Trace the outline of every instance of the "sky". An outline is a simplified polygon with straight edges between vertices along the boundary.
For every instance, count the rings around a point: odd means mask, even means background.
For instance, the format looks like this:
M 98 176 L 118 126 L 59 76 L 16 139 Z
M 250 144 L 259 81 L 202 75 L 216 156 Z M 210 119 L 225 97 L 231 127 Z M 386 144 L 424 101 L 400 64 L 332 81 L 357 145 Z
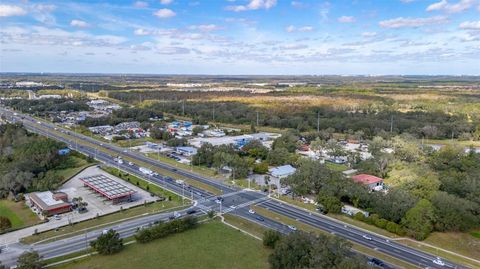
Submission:
M 480 75 L 480 0 L 232 0 L 205 0 L 75 1 L 63 0 L 53 1 L 0 0 L 0 72 L 126 73 L 164 74 L 284 75 Z

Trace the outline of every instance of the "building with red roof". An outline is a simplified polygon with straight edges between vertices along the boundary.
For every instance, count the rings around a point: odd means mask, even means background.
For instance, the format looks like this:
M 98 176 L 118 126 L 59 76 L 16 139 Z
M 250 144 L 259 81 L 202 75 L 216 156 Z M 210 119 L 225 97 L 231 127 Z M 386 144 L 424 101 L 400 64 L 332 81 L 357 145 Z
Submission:
M 360 183 L 369 187 L 370 190 L 382 190 L 383 188 L 383 183 L 384 179 L 372 175 L 366 174 L 358 174 L 360 175 L 355 175 L 351 177 L 355 182 Z

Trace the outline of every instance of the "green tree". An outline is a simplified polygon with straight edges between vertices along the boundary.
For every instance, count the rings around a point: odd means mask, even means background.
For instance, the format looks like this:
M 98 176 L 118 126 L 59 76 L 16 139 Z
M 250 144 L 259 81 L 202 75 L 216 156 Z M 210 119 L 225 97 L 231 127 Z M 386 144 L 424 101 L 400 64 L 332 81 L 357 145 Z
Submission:
M 31 251 L 29 252 L 25 252 L 18 257 L 17 262 L 17 267 L 15 268 L 22 269 L 41 269 L 45 265 L 37 251 Z
M 285 148 L 274 148 L 268 155 L 268 156 L 267 160 L 269 164 L 275 166 L 287 164 L 291 162 L 292 158 L 292 156 L 290 152 Z
M 114 229 L 109 229 L 107 233 L 102 234 L 95 240 L 90 243 L 91 247 L 95 249 L 99 254 L 105 255 L 109 255 L 114 254 L 120 252 L 123 248 L 123 239 L 121 239 L 119 233 L 113 230 Z
M 336 213 L 340 213 L 343 205 L 339 198 L 336 197 L 329 194 L 325 191 L 320 191 L 320 192 L 317 196 L 317 202 L 323 206 L 327 211 L 327 212 Z
M 418 240 L 423 240 L 427 238 L 430 233 L 433 229 L 433 224 L 435 220 L 434 210 L 433 206 L 429 200 L 422 199 L 417 202 L 417 204 L 407 212 L 404 219 L 402 219 L 402 224 L 407 230 L 408 235 L 413 237 Z
M 269 248 L 274 248 L 276 243 L 280 240 L 282 236 L 281 233 L 275 230 L 266 230 L 263 235 L 263 245 Z
M 297 136 L 291 132 L 286 133 L 280 137 L 274 140 L 272 147 L 274 149 L 283 148 L 287 149 L 288 152 L 293 153 L 297 148 L 298 136 Z
M 478 205 L 472 202 L 444 192 L 436 192 L 432 198 L 432 203 L 434 207 L 436 218 L 435 224 L 434 226 L 437 231 L 465 231 L 477 227 L 480 222 L 480 214 Z

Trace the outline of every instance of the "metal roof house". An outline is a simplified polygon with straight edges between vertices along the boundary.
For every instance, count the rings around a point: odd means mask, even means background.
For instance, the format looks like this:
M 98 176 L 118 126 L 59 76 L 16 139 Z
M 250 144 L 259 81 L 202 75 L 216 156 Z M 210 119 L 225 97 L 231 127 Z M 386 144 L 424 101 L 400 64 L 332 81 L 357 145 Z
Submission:
M 281 166 L 275 167 L 269 169 L 269 172 L 271 176 L 278 178 L 284 178 L 295 173 L 296 169 L 290 165 L 285 165 Z

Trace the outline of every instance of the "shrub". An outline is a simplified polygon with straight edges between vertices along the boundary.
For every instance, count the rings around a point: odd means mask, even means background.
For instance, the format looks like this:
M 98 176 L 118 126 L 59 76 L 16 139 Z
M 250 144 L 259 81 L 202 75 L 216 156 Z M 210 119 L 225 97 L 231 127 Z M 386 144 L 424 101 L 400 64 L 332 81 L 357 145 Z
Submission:
M 280 240 L 282 235 L 281 236 L 280 232 L 273 230 L 268 230 L 264 232 L 263 239 L 263 244 L 264 246 L 272 249 L 274 248 L 276 243 Z
M 386 227 L 388 221 L 385 219 L 379 219 L 375 220 L 375 224 L 374 222 L 375 226 L 376 226 L 383 229 Z
M 160 223 L 152 227 L 148 228 L 138 231 L 135 235 L 135 239 L 140 243 L 146 243 L 152 241 L 156 239 L 165 237 L 171 234 L 180 233 L 193 228 L 197 226 L 197 219 L 190 216 L 182 219 L 176 219 L 169 222 Z
M 361 221 L 365 221 L 366 217 L 365 216 L 362 212 L 358 212 L 354 215 L 354 219 L 357 220 Z

